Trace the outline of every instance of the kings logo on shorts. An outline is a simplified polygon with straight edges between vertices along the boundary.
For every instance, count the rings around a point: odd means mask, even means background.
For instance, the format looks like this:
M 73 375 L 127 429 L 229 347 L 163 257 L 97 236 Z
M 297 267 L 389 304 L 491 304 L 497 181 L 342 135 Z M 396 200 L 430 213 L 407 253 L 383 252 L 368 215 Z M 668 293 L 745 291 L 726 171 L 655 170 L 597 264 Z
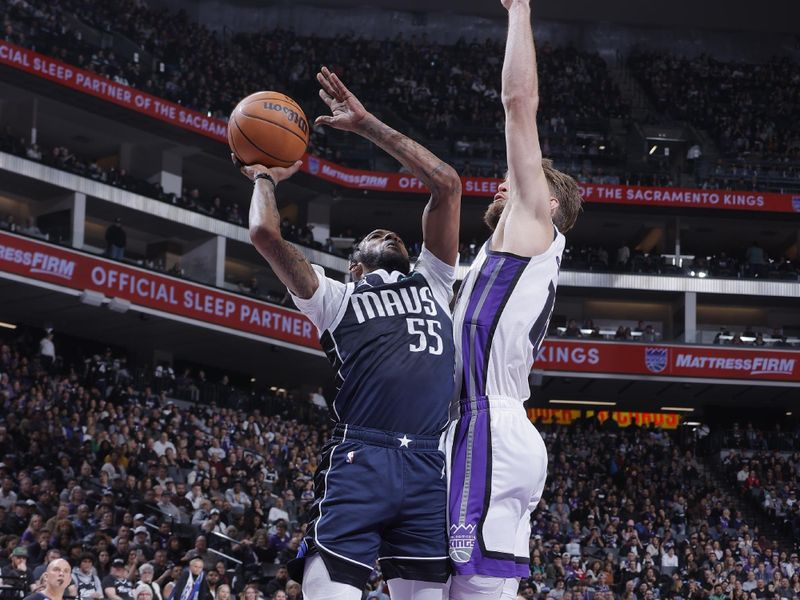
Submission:
M 463 564 L 469 561 L 472 554 L 476 539 L 475 532 L 476 526 L 473 524 L 454 524 L 450 526 L 449 543 L 449 556 L 453 562 Z
M 648 370 L 653 373 L 661 373 L 666 369 L 668 361 L 668 349 L 664 348 L 645 348 L 645 363 Z

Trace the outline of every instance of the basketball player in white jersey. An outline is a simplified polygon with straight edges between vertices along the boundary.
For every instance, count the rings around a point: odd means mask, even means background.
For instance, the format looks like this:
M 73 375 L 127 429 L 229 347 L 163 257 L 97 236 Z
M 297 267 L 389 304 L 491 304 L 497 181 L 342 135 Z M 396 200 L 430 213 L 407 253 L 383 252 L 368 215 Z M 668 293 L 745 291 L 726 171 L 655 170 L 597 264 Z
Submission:
M 565 242 L 563 234 L 573 226 L 582 204 L 577 184 L 542 158 L 536 123 L 538 85 L 529 0 L 501 0 L 509 15 L 509 28 L 502 77 L 502 99 L 506 116 L 507 174 L 484 218 L 494 233 L 480 251 L 461 287 L 454 311 L 454 334 L 458 393 L 451 407 L 451 421 L 446 437 L 449 472 L 449 551 L 454 572 L 450 593 L 451 600 L 515 599 L 520 578 L 529 576 L 530 514 L 540 500 L 547 474 L 547 451 L 540 435 L 528 419 L 523 404 L 530 394 L 528 378 L 537 352 L 546 333 L 554 302 L 561 258 Z

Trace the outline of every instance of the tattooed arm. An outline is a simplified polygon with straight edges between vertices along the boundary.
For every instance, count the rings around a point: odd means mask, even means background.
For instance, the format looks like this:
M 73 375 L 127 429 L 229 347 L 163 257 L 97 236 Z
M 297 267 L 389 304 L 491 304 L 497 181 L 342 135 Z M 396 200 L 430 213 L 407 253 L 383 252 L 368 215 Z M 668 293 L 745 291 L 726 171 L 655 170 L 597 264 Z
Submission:
M 267 261 L 281 282 L 298 298 L 307 299 L 313 296 L 319 285 L 318 277 L 304 255 L 292 244 L 283 239 L 280 230 L 281 218 L 277 208 L 274 185 L 267 179 L 255 177 L 260 173 L 265 173 L 271 176 L 276 184 L 294 174 L 301 165 L 299 161 L 289 168 L 268 168 L 261 165 L 242 166 L 232 157 L 235 163 L 248 178 L 254 181 L 254 186 L 249 215 L 249 233 L 251 242 L 259 252 Z
M 317 78 L 321 86 L 320 96 L 331 109 L 332 116 L 319 116 L 315 122 L 361 135 L 394 157 L 431 191 L 431 197 L 423 215 L 423 238 L 428 249 L 441 260 L 453 266 L 457 258 L 461 200 L 461 180 L 454 168 L 441 160 L 424 147 L 388 126 L 366 110 L 360 102 L 335 74 L 323 67 Z

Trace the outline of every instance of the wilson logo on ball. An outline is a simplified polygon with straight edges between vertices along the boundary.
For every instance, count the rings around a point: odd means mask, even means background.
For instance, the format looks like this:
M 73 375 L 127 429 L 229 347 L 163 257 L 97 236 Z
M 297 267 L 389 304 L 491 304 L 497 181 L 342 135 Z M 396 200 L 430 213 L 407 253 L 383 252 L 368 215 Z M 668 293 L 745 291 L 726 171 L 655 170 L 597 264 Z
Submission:
M 270 102 L 264 102 L 264 110 L 271 110 L 283 113 L 288 120 L 296 124 L 300 129 L 304 133 L 308 131 L 308 125 L 306 120 L 295 111 L 286 106 L 284 106 Z

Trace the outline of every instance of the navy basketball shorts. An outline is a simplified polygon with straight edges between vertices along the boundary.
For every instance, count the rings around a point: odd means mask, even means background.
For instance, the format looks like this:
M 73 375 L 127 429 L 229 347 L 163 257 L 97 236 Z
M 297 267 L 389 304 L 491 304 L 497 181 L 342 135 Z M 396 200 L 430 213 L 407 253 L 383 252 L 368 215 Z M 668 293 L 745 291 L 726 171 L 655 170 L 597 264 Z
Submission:
M 296 558 L 288 564 L 291 578 L 301 581 L 306 556 L 319 553 L 332 580 L 363 589 L 377 561 L 386 580 L 397 578 L 442 583 L 447 582 L 450 572 L 447 544 L 447 483 L 445 475 L 445 455 L 439 448 L 439 436 L 419 436 L 337 424 L 332 440 L 324 448 L 323 460 L 315 476 L 316 500 L 311 513 L 312 519 Z

